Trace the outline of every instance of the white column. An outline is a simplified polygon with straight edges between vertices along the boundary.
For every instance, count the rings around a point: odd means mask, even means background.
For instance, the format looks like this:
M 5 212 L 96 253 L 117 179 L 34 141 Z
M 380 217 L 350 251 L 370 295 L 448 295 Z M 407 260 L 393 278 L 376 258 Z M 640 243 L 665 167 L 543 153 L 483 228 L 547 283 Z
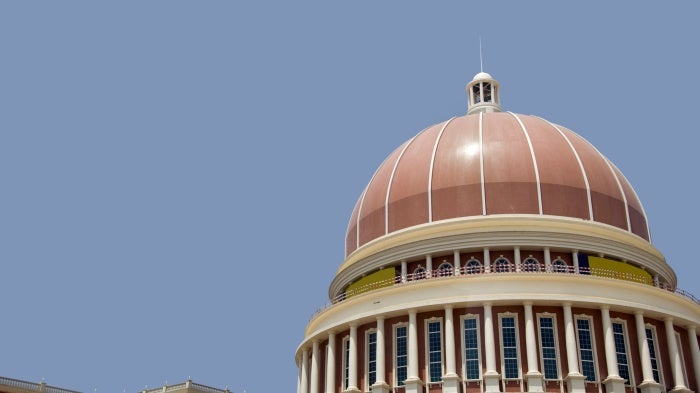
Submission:
M 565 330 L 565 336 L 567 359 L 568 373 L 564 380 L 567 382 L 567 391 L 570 393 L 581 393 L 585 392 L 585 377 L 579 372 L 578 354 L 576 340 L 576 335 L 574 321 L 572 314 L 571 303 L 563 303 Z
M 493 392 L 499 392 L 500 388 L 499 384 L 500 376 L 497 371 L 496 364 L 496 354 L 494 332 L 494 328 L 491 303 L 484 303 L 484 339 L 486 366 L 486 371 L 483 378 L 484 380 L 484 391 L 488 393 Z
M 326 355 L 326 375 L 325 379 L 326 384 L 325 393 L 334 393 L 335 389 L 335 364 L 336 342 L 336 337 L 334 332 L 330 332 L 328 339 L 328 345 Z
M 454 263 L 454 275 L 460 275 L 460 254 L 459 250 L 455 250 L 453 254 Z
M 313 340 L 312 345 L 311 364 L 310 387 L 310 393 L 319 393 L 319 359 L 319 340 Z
M 426 255 L 426 277 L 428 278 L 432 277 L 433 268 L 432 265 L 432 257 L 429 253 L 429 255 Z
M 297 393 L 302 393 L 301 390 L 301 376 L 302 374 L 301 361 L 297 362 L 295 363 L 297 363 L 298 371 L 297 389 Z
M 551 255 L 550 248 L 545 246 L 544 251 L 545 267 L 545 271 L 549 272 L 552 271 L 551 266 Z
M 574 273 L 578 274 L 580 272 L 579 268 L 578 251 L 576 250 L 575 249 L 572 253 L 572 257 L 574 269 Z
M 524 306 L 526 345 L 527 360 L 528 370 L 526 374 L 528 392 L 543 392 L 543 377 L 538 368 L 538 361 L 536 341 L 536 337 L 535 324 L 533 315 L 532 302 L 525 302 Z
M 673 318 L 668 317 L 664 319 L 667 340 L 667 344 L 671 363 L 670 363 L 675 386 L 674 386 L 673 390 L 687 390 L 683 376 L 682 366 L 675 335 L 675 331 L 673 325 Z
M 696 378 L 700 377 L 700 350 L 698 346 L 698 342 L 697 337 L 696 328 L 693 324 L 687 328 L 689 338 L 689 342 L 690 346 L 694 370 Z
M 301 370 L 300 393 L 309 393 L 308 386 L 308 373 L 309 351 L 307 347 L 302 351 Z
M 350 325 L 349 344 L 348 377 L 348 382 L 347 391 L 358 391 L 357 382 L 357 367 L 358 363 L 357 354 L 357 325 L 353 323 Z
M 635 320 L 638 339 L 638 344 L 641 360 L 642 375 L 643 379 L 642 384 L 651 382 L 655 382 L 653 378 L 653 373 L 649 347 L 646 335 L 646 327 L 644 323 L 643 312 L 639 311 L 635 311 Z
M 406 282 L 407 280 L 407 261 L 403 260 L 402 262 L 401 260 L 401 280 L 402 282 Z
M 385 369 L 385 341 L 384 320 L 383 316 L 377 316 L 376 345 L 376 380 L 371 389 L 372 393 L 389 393 L 389 387 L 386 382 Z
M 608 376 L 603 382 L 606 388 L 606 393 L 625 393 L 624 380 L 619 376 L 619 372 L 612 325 L 609 312 L 609 306 L 604 304 L 601 309 L 604 337 L 604 343 L 606 359 L 607 371 Z
M 490 272 L 490 252 L 489 248 L 484 248 L 483 252 L 484 256 L 484 262 L 483 260 L 484 266 L 484 271 L 486 272 Z
M 417 314 L 416 310 L 410 310 L 409 313 L 408 340 L 408 345 L 407 378 L 405 382 L 405 393 L 421 393 L 423 385 L 419 377 L 418 366 L 418 348 L 417 325 Z
M 443 377 L 443 393 L 458 393 L 459 389 L 459 378 L 456 372 L 456 354 L 454 328 L 453 311 L 453 306 L 445 306 L 445 363 L 446 361 L 445 374 Z
M 514 255 L 515 271 L 518 272 L 522 271 L 521 264 L 521 262 L 520 247 L 516 246 L 514 248 Z

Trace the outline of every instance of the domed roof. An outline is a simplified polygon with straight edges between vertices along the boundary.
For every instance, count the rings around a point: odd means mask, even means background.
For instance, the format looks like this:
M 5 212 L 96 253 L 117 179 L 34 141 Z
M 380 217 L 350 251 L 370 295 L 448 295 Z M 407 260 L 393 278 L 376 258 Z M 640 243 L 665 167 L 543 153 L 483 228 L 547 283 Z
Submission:
M 475 216 L 523 214 L 559 216 L 589 220 L 617 227 L 649 240 L 649 232 L 643 208 L 631 185 L 617 168 L 593 146 L 579 135 L 563 127 L 537 117 L 506 112 L 492 112 L 460 116 L 427 128 L 392 152 L 377 170 L 356 204 L 350 219 L 346 239 L 346 256 L 370 241 L 409 227 L 444 220 Z

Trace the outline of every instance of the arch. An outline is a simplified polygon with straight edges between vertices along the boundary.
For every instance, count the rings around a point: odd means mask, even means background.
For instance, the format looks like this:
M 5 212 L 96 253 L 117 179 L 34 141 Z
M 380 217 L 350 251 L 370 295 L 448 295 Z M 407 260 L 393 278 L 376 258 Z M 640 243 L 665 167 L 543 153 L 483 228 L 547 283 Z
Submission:
M 522 263 L 522 270 L 526 272 L 539 272 L 541 269 L 540 263 L 534 258 L 530 256 L 530 257 L 526 258 Z
M 475 274 L 483 272 L 483 267 L 480 261 L 474 258 L 470 258 L 466 263 L 464 268 L 465 274 Z
M 412 276 L 412 280 L 420 280 L 426 278 L 426 274 L 427 270 L 422 266 L 420 265 L 413 271 Z
M 453 265 L 449 262 L 444 261 L 439 265 L 438 270 L 438 276 L 441 277 L 451 276 L 453 273 Z
M 513 272 L 513 268 L 509 260 L 503 257 L 499 257 L 494 261 L 493 266 L 493 271 L 497 273 L 509 272 Z
M 552 261 L 552 271 L 554 272 L 561 273 L 565 273 L 569 272 L 569 267 L 567 263 L 561 259 L 560 258 L 556 258 L 556 259 Z

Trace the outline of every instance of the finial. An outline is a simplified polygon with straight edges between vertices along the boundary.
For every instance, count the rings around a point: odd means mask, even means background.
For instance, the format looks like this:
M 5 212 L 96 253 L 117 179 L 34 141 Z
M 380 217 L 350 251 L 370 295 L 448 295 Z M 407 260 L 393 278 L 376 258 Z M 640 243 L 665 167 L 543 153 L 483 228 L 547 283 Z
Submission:
M 480 72 L 483 72 L 483 59 L 482 44 L 482 40 L 481 35 L 479 35 L 479 39 L 480 59 Z

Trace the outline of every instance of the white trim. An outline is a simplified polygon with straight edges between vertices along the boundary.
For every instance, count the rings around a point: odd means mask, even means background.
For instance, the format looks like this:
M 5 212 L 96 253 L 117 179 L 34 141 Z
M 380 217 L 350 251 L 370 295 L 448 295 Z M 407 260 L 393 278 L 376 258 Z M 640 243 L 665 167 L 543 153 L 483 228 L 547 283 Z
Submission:
M 372 384 L 369 383 L 370 378 L 369 371 L 369 361 L 370 347 L 369 349 L 370 342 L 369 338 L 371 333 L 375 333 L 375 381 L 376 379 L 376 364 L 377 360 L 376 355 L 378 348 L 376 348 L 376 340 L 377 328 L 370 328 L 365 331 L 365 343 L 364 366 L 364 378 L 365 392 L 370 392 Z
M 390 178 L 388 182 L 387 189 L 385 197 L 385 234 L 389 233 L 388 227 L 389 223 L 389 199 L 395 173 L 403 155 L 408 148 L 412 143 L 425 129 L 419 133 L 408 141 L 397 158 L 391 173 Z
M 537 330 L 539 349 L 540 364 L 542 376 L 545 381 L 558 380 L 562 380 L 561 360 L 559 343 L 558 339 L 557 318 L 556 314 L 546 312 L 536 313 L 537 325 Z M 544 360 L 543 349 L 541 318 L 552 318 L 552 330 L 554 342 L 555 357 L 557 370 L 557 379 L 547 379 L 546 377 Z
M 594 215 L 592 205 L 592 200 L 590 186 L 586 172 L 579 155 L 570 140 L 558 126 L 540 117 L 536 117 L 546 122 L 558 131 L 559 133 L 567 143 L 574 155 L 577 161 L 583 177 L 584 182 L 586 187 L 588 207 L 589 213 L 589 219 L 594 221 Z
M 683 378 L 684 386 L 687 387 L 689 386 L 688 375 L 686 367 L 686 363 L 680 333 L 674 330 L 676 344 L 681 365 L 681 377 Z
M 358 214 L 356 218 L 356 249 L 360 247 L 360 218 L 363 205 L 366 193 L 374 178 L 377 172 L 375 170 L 375 173 L 370 180 L 369 184 L 366 187 L 362 192 L 360 204 L 358 208 Z M 345 248 L 345 255 L 347 255 L 347 242 Z
M 598 152 L 601 156 L 601 157 L 605 162 L 612 173 L 618 186 L 621 193 L 625 209 L 624 208 L 627 222 L 628 232 L 632 232 L 630 216 L 629 215 L 629 205 L 624 190 L 615 170 L 614 170 L 612 165 L 610 161 L 604 156 Z
M 398 374 L 397 351 L 397 329 L 400 327 L 406 327 L 406 358 L 408 361 L 408 322 L 399 322 L 392 325 L 392 330 L 393 334 L 392 337 L 393 341 L 392 346 L 393 357 L 392 368 L 392 385 L 396 387 L 403 386 L 400 381 L 397 380 Z M 406 361 L 406 374 L 408 377 L 408 364 Z
M 349 363 L 350 341 L 350 337 L 351 336 L 347 335 L 342 338 L 341 343 L 341 354 L 342 358 L 341 363 L 341 384 L 342 390 L 347 390 L 349 382 Z
M 543 215 L 542 197 L 540 180 L 538 167 L 532 143 L 526 128 L 519 117 L 514 113 L 509 111 L 508 113 L 512 115 L 516 119 L 520 126 L 526 138 L 531 154 L 535 175 L 537 189 L 539 214 Z
M 457 117 L 453 117 L 446 121 L 441 129 L 435 141 L 430 162 L 429 172 L 428 187 L 428 222 L 433 222 L 432 201 L 432 184 L 434 164 L 437 149 L 442 136 L 446 128 L 451 122 L 451 121 Z
M 424 320 L 424 338 L 425 380 L 425 384 L 437 384 L 442 383 L 442 377 L 445 373 L 445 364 L 444 331 L 443 317 L 433 317 Z M 432 381 L 430 371 L 430 340 L 429 323 L 439 323 L 440 329 L 439 335 L 440 339 L 440 363 L 441 369 L 439 381 Z
M 664 382 L 663 366 L 663 362 L 660 358 L 658 338 L 657 330 L 655 325 L 646 322 L 645 327 L 645 342 L 648 347 L 648 339 L 646 336 L 646 331 L 647 329 L 651 330 L 652 336 L 652 341 L 654 352 L 655 357 L 653 358 L 656 362 L 656 370 L 659 377 L 658 383 L 662 386 L 666 386 Z M 652 379 L 654 369 L 652 364 Z
M 629 331 L 627 325 L 627 321 L 623 319 L 619 318 L 611 318 L 611 327 L 613 330 L 613 339 L 615 336 L 614 325 L 619 323 L 622 327 L 622 334 L 624 341 L 626 361 L 627 361 L 626 365 L 628 369 L 629 376 L 629 380 L 624 384 L 627 386 L 636 387 L 635 380 L 633 370 L 632 360 L 631 356 L 629 340 Z M 616 358 L 619 358 L 617 348 L 615 348 Z M 619 360 L 618 363 L 618 375 L 620 374 L 619 370 L 620 366 Z
M 500 369 L 503 382 L 514 380 L 522 380 L 522 361 L 520 352 L 521 348 L 519 338 L 519 328 L 518 313 L 506 312 L 504 313 L 499 313 L 498 316 L 499 342 L 501 366 Z M 516 354 L 518 373 L 518 378 L 506 378 L 503 335 L 503 327 L 502 322 L 503 318 L 514 318 L 514 330 L 515 336 Z
M 579 372 L 584 375 L 583 361 L 581 356 L 580 337 L 578 324 L 578 320 L 587 320 L 589 327 L 589 339 L 591 343 L 591 347 L 593 362 L 593 366 L 596 379 L 593 381 L 586 380 L 586 382 L 591 382 L 598 383 L 600 380 L 600 375 L 598 361 L 594 328 L 594 320 L 592 316 L 585 314 L 577 314 L 573 317 L 576 336 L 577 357 L 579 364 Z
M 481 188 L 482 210 L 482 216 L 487 214 L 486 206 L 485 183 L 484 165 L 483 144 L 483 112 L 479 112 L 479 142 L 480 164 L 480 172 Z
M 641 212 L 644 218 L 647 232 L 647 236 L 651 244 L 651 234 L 648 219 L 642 203 L 633 187 L 629 181 L 622 172 L 614 163 L 610 162 L 611 165 L 620 173 L 622 177 L 629 186 L 642 211 Z
M 480 381 L 482 377 L 483 373 L 481 347 L 480 316 L 477 314 L 465 314 L 460 316 L 460 337 L 461 345 L 462 373 L 461 378 L 465 381 Z M 477 358 L 479 365 L 478 369 L 479 375 L 477 379 L 467 379 L 466 354 L 466 344 L 464 339 L 465 323 L 467 319 L 476 319 L 477 353 Z

